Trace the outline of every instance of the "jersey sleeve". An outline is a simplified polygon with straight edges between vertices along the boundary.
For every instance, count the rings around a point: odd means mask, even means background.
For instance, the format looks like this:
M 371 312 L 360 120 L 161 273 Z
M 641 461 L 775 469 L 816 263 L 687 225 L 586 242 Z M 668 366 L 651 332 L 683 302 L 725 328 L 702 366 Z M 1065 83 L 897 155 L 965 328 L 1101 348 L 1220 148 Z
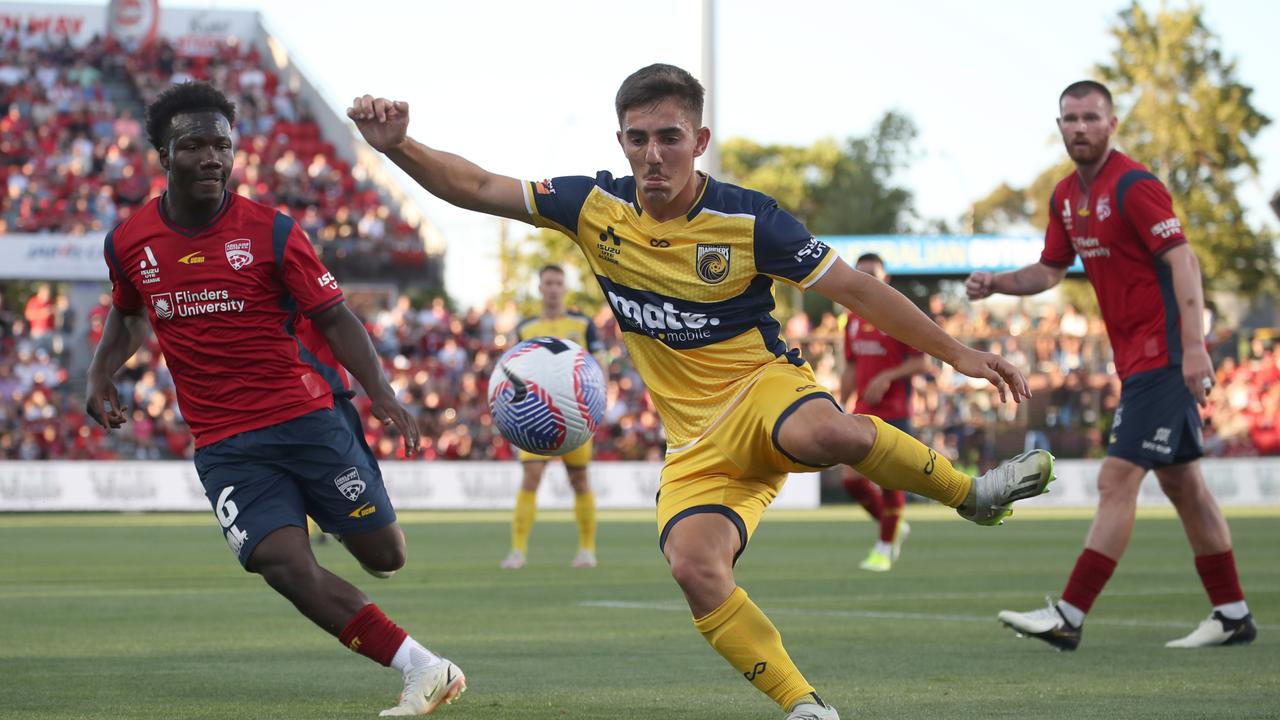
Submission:
M 816 238 L 795 218 L 771 200 L 755 218 L 753 249 L 757 272 L 805 289 L 813 285 L 827 272 L 837 256 L 828 245 Z
M 1125 217 L 1145 247 L 1154 255 L 1158 255 L 1176 246 L 1187 242 L 1179 219 L 1173 209 L 1171 194 L 1152 173 L 1134 170 L 1124 175 L 1117 184 L 1117 204 L 1120 214 Z
M 295 223 L 290 230 L 285 243 L 280 271 L 285 287 L 295 298 L 302 314 L 309 318 L 340 303 L 343 299 L 343 294 L 338 283 L 332 274 L 319 259 L 305 233 Z
M 115 251 L 114 230 L 106 236 L 104 243 L 104 257 L 109 270 L 109 275 L 112 288 L 112 301 L 114 306 L 122 311 L 134 313 L 142 309 L 143 303 L 143 298 L 126 274 Z
M 1066 268 L 1071 266 L 1075 260 L 1076 254 L 1072 245 L 1062 217 L 1064 212 L 1069 213 L 1069 209 L 1063 209 L 1055 191 L 1050 199 L 1048 211 L 1049 215 L 1045 238 L 1045 245 L 1040 258 L 1040 263 L 1057 268 Z
M 578 222 L 583 205 L 596 183 L 595 179 L 585 176 L 564 176 L 540 181 L 528 181 L 523 184 L 524 197 L 527 210 L 536 226 L 554 229 L 564 233 L 577 240 Z
M 518 323 L 515 331 L 518 341 L 523 341 L 529 339 L 534 336 L 530 333 L 533 318 L 526 318 Z

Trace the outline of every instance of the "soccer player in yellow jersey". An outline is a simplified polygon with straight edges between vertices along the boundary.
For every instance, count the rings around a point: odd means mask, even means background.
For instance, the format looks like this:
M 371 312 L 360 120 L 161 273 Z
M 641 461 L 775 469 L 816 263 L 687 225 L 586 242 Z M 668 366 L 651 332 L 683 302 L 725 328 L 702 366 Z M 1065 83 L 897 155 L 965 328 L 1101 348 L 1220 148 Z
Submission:
M 539 292 L 543 303 L 539 316 L 524 320 L 517 328 L 519 340 L 548 336 L 571 340 L 595 355 L 603 367 L 602 353 L 603 348 L 591 319 L 585 315 L 567 311 L 565 307 L 565 272 L 559 265 L 546 265 L 539 272 Z M 574 568 L 596 567 L 596 514 L 595 499 L 589 484 L 587 468 L 592 456 L 592 442 L 589 438 L 583 445 L 561 456 L 575 497 L 574 511 L 579 535 L 578 550 L 571 563 Z M 549 457 L 521 451 L 518 456 L 522 464 L 522 486 L 517 496 L 512 525 L 512 548 L 501 564 L 502 569 L 518 569 L 524 567 L 528 553 L 528 543 L 536 515 L 536 495 Z
M 1041 451 L 1028 452 L 976 478 L 957 471 L 946 458 L 875 417 L 844 413 L 796 351 L 787 348 L 770 313 L 774 279 L 816 290 L 897 338 L 995 386 L 1002 400 L 1028 398 L 1026 378 L 1005 359 L 959 344 L 890 286 L 851 268 L 769 197 L 695 172 L 694 163 L 710 143 L 710 130 L 701 125 L 704 89 L 688 72 L 660 63 L 636 71 L 623 82 L 616 96 L 617 138 L 634 176 L 563 177 L 533 183 L 493 174 L 456 155 L 433 149 L 407 136 L 408 103 L 367 96 L 356 98 L 347 113 L 369 144 L 386 155 L 432 194 L 461 207 L 558 229 L 576 239 L 616 316 L 629 351 L 662 417 L 669 443 L 656 506 L 660 546 L 693 614 L 694 626 L 723 658 L 794 720 L 839 720 L 837 711 L 822 701 L 791 660 L 774 625 L 735 582 L 733 566 L 788 473 L 846 463 L 884 487 L 907 490 L 945 503 L 976 524 L 993 525 L 1009 514 L 1011 502 L 1043 493 L 1052 478 L 1052 457 Z

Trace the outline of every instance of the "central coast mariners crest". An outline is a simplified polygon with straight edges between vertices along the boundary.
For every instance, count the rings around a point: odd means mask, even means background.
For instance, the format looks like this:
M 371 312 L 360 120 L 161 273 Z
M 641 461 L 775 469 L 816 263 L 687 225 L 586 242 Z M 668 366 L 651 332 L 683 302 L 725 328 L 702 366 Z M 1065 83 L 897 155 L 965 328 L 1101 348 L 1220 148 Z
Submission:
M 224 246 L 226 257 L 230 265 L 233 269 L 238 271 L 253 262 L 254 258 L 251 252 L 251 240 L 244 238 L 228 241 Z
M 360 478 L 357 467 L 351 467 L 335 478 L 334 482 L 339 491 L 350 500 L 354 502 L 364 491 L 366 487 L 365 483 Z
M 705 282 L 712 284 L 720 283 L 727 277 L 730 265 L 730 246 L 726 244 L 703 244 L 699 243 L 696 247 L 697 253 L 696 262 L 697 274 Z

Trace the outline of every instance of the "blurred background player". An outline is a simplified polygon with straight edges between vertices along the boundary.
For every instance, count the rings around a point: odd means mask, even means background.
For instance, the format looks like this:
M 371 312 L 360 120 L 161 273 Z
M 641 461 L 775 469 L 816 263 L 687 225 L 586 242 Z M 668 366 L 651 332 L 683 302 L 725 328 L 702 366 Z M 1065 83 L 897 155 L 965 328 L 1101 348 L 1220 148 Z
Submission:
M 342 534 L 347 549 L 367 568 L 388 574 L 404 566 L 406 547 L 375 458 L 353 425 L 345 395 L 335 401 L 333 368 L 317 360 L 296 335 L 297 323 L 310 322 L 336 360 L 352 371 L 370 397 L 374 416 L 402 431 L 407 453 L 417 453 L 419 439 L 416 420 L 396 401 L 365 328 L 346 306 L 341 287 L 317 257 L 305 233 L 289 216 L 225 189 L 233 168 L 235 105 L 208 83 L 189 82 L 169 87 L 147 109 L 147 133 L 167 174 L 166 191 L 107 234 L 103 249 L 112 284 L 112 305 L 87 377 L 87 414 L 108 430 L 124 426 L 128 416 L 112 377 L 146 340 L 148 320 L 156 333 L 196 445 L 195 466 L 228 546 L 246 570 L 258 574 L 302 614 L 350 649 L 403 673 L 404 688 L 399 703 L 383 715 L 413 715 L 428 712 L 465 691 L 465 678 L 456 665 L 426 649 L 392 621 L 358 588 L 318 565 L 305 530 L 309 514 L 326 530 Z
M 1170 647 L 1248 644 L 1257 633 L 1238 579 L 1229 528 L 1201 473 L 1202 427 L 1199 411 L 1213 382 L 1213 371 L 1204 340 L 1202 279 L 1198 259 L 1185 238 L 1167 189 L 1147 168 L 1110 146 L 1117 122 L 1108 88 L 1094 81 L 1079 81 L 1067 87 L 1060 96 L 1058 126 L 1076 171 L 1060 182 L 1052 193 L 1044 251 L 1038 263 L 1005 273 L 974 272 L 966 282 L 968 297 L 975 300 L 997 293 L 1032 296 L 1058 284 L 1078 254 L 1096 292 L 1123 385 L 1107 453 L 1098 477 L 1098 506 L 1094 521 L 1060 600 L 1041 610 L 1024 613 L 1002 610 L 998 618 L 1020 634 L 1037 637 L 1062 650 L 1074 650 L 1080 642 L 1083 620 L 1110 578 L 1132 535 L 1139 487 L 1148 471 L 1154 470 L 1161 488 L 1175 507 L 1195 556 L 1195 565 L 1213 606 L 1210 616 L 1186 637 L 1166 643 Z
M 712 132 L 702 124 L 704 87 L 686 70 L 656 63 L 630 74 L 616 93 L 617 140 L 633 175 L 615 178 L 609 172 L 528 182 L 491 173 L 459 156 L 436 150 L 408 137 L 409 104 L 364 95 L 347 110 L 363 137 L 432 194 L 461 207 L 560 230 L 573 238 L 586 257 L 616 317 L 630 355 L 661 416 L 669 443 L 657 500 L 659 545 L 692 613 L 694 627 L 732 667 L 781 708 L 788 720 L 838 720 L 838 712 L 821 699 L 793 662 L 776 627 L 735 581 L 733 567 L 789 473 L 850 463 L 872 480 L 939 499 L 973 522 L 993 526 L 1011 511 L 1011 502 L 1043 493 L 1052 479 L 1052 457 L 1044 451 L 1027 452 L 976 478 L 957 471 L 946 458 L 875 417 L 845 414 L 797 351 L 788 348 L 772 315 L 774 279 L 819 292 L 908 342 L 952 363 L 960 372 L 990 380 L 1002 400 L 1028 397 L 1026 379 L 1009 361 L 958 343 L 893 288 L 853 270 L 770 197 L 695 172 L 695 159 L 706 151 Z
M 841 396 L 847 407 L 850 398 L 857 395 L 853 413 L 875 416 L 906 433 L 911 433 L 910 414 L 911 377 L 928 371 L 928 361 L 920 351 L 898 340 L 849 311 L 844 336 L 844 350 L 846 365 L 841 377 Z M 879 524 L 879 539 L 859 567 L 865 570 L 880 572 L 890 571 L 911 528 L 902 518 L 906 493 L 900 489 L 882 488 L 849 467 L 843 485 L 853 499 L 860 503 Z M 873 252 L 857 258 L 855 269 L 888 284 L 889 278 L 882 259 Z
M 593 354 L 602 365 L 603 345 L 590 318 L 580 313 L 567 311 L 565 307 L 565 271 L 558 265 L 547 265 L 539 270 L 539 291 L 541 298 L 541 311 L 538 316 L 526 319 L 516 328 L 520 341 L 546 336 L 570 339 Z M 574 496 L 574 511 L 578 532 L 578 549 L 571 563 L 574 568 L 596 567 L 596 512 L 595 497 L 589 484 L 588 467 L 592 454 L 592 442 L 589 438 L 583 445 L 561 456 Z M 528 554 L 528 544 L 536 516 L 536 494 L 550 457 L 522 451 L 518 454 L 522 467 L 522 485 L 517 495 L 512 522 L 512 548 L 500 566 L 504 569 L 518 569 L 524 567 Z

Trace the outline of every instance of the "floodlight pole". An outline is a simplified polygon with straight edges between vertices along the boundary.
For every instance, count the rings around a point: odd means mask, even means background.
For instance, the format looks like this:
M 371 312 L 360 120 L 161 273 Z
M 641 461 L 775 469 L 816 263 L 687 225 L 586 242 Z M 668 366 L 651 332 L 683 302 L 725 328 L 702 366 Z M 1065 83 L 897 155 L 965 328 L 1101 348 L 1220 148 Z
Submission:
M 707 92 L 707 99 L 704 106 L 703 125 L 713 129 L 712 141 L 701 159 L 701 165 L 704 172 L 716 177 L 720 176 L 720 156 L 716 139 L 715 109 L 717 96 L 715 78 L 715 0 L 702 0 L 702 55 L 701 80 Z

